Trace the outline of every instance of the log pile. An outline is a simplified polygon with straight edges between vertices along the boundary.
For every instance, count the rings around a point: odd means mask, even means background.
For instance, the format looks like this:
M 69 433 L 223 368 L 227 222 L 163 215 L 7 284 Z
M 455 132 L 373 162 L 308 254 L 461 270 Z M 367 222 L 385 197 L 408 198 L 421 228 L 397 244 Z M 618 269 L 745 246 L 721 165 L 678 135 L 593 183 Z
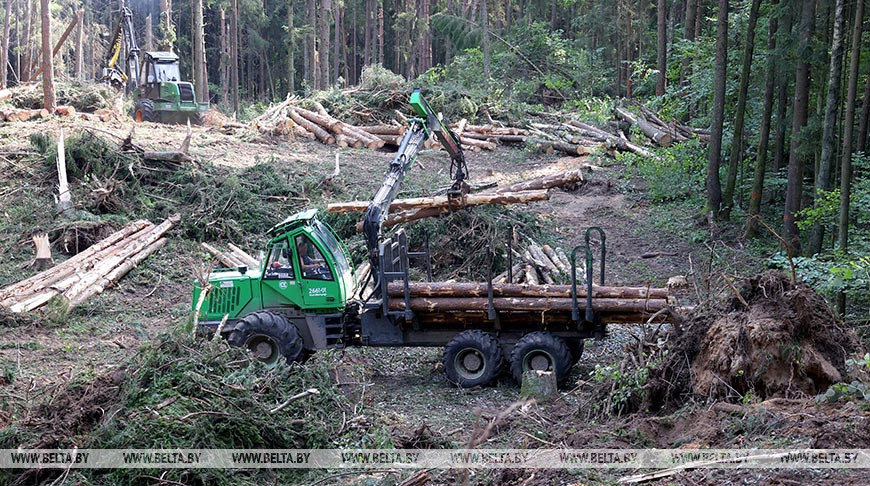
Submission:
M 642 113 L 638 115 L 623 107 L 616 107 L 613 113 L 620 119 L 632 125 L 637 126 L 648 139 L 659 146 L 666 147 L 675 142 L 684 142 L 692 138 L 697 138 L 704 144 L 710 143 L 710 130 L 690 127 L 676 121 L 666 122 L 655 113 L 642 105 L 636 104 L 637 109 Z
M 52 115 L 47 109 L 22 109 L 9 106 L 4 106 L 0 108 L 0 122 L 14 122 L 29 121 L 37 119 L 45 119 Z M 72 116 L 76 114 L 75 108 L 71 106 L 61 106 L 56 108 L 54 114 L 63 117 Z
M 180 215 L 175 215 L 158 225 L 142 220 L 131 223 L 111 235 L 65 261 L 33 276 L 0 289 L 0 305 L 14 313 L 29 312 L 46 304 L 55 297 L 61 297 L 69 309 L 77 306 L 114 284 L 146 258 L 165 245 L 168 241 L 163 235 L 180 220 Z
M 250 269 L 255 269 L 259 268 L 260 264 L 259 260 L 255 258 L 237 246 L 231 243 L 227 243 L 227 250 L 222 251 L 215 247 L 207 243 L 203 242 L 200 246 L 216 258 L 219 262 L 227 268 L 233 268 L 246 267 Z
M 271 107 L 255 120 L 255 126 L 262 132 L 274 135 L 315 139 L 326 145 L 335 145 L 343 147 L 378 149 L 387 144 L 398 145 L 406 129 L 396 121 L 394 125 L 354 126 L 334 118 L 319 102 L 310 102 L 313 111 L 300 106 L 301 101 L 297 98 L 289 98 L 284 101 Z
M 484 312 L 488 309 L 487 285 L 483 283 L 453 282 L 410 282 L 409 286 L 410 308 L 415 311 L 438 314 L 447 313 Z M 593 310 L 600 313 L 610 321 L 629 322 L 643 322 L 644 318 L 667 308 L 670 304 L 668 290 L 662 288 L 593 286 L 592 303 Z M 493 305 L 497 311 L 509 313 L 544 312 L 570 312 L 572 308 L 571 287 L 567 285 L 542 285 L 533 283 L 521 284 L 493 283 Z M 389 305 L 392 310 L 405 310 L 404 283 L 392 281 L 388 286 L 388 294 L 392 298 Z M 584 309 L 587 292 L 585 285 L 577 285 L 578 305 Z

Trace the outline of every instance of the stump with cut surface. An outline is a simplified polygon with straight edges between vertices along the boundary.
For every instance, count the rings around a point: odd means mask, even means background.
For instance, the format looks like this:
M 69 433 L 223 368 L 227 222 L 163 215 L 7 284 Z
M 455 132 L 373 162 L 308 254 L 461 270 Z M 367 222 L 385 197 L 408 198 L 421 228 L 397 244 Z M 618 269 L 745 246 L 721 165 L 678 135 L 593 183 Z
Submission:
M 539 402 L 547 402 L 555 399 L 558 395 L 557 380 L 555 372 L 550 371 L 530 370 L 523 373 L 520 395 L 521 398 L 533 398 Z

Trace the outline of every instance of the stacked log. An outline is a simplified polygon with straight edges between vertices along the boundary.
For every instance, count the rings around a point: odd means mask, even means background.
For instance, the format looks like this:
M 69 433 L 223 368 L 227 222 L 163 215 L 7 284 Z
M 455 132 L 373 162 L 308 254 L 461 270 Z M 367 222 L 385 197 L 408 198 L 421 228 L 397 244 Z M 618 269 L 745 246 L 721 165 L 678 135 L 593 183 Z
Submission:
M 240 267 L 259 268 L 260 262 L 255 258 L 237 246 L 231 243 L 227 243 L 227 250 L 223 251 L 207 243 L 203 242 L 200 246 L 216 258 L 222 264 L 229 268 L 235 269 Z
M 481 312 L 489 308 L 488 289 L 486 283 L 444 282 L 409 282 L 410 306 L 412 310 L 431 314 Z M 667 308 L 670 304 L 668 290 L 663 288 L 592 286 L 592 308 L 605 316 L 608 321 L 629 322 L 641 322 L 647 317 Z M 496 311 L 505 313 L 552 312 L 568 312 L 572 310 L 571 286 L 565 285 L 510 284 L 493 284 L 493 305 Z M 389 305 L 392 310 L 405 310 L 404 283 L 392 281 L 388 286 L 388 294 L 391 298 Z M 587 292 L 585 285 L 578 285 L 577 292 L 580 308 L 585 307 Z
M 255 125 L 260 131 L 275 135 L 316 139 L 325 145 L 336 145 L 343 147 L 378 149 L 387 144 L 398 146 L 405 131 L 405 127 L 398 125 L 353 126 L 334 117 L 317 101 L 309 103 L 315 110 L 310 110 L 299 106 L 301 99 L 289 98 L 283 102 L 271 107 L 254 121 Z
M 146 258 L 165 245 L 168 241 L 163 235 L 180 220 L 180 215 L 175 215 L 158 225 L 142 220 L 131 223 L 121 229 L 67 260 L 33 276 L 0 289 L 0 305 L 15 313 L 28 312 L 43 306 L 55 297 L 60 297 L 65 301 L 69 309 L 79 305 L 114 284 Z
M 45 109 L 21 109 L 8 106 L 0 107 L 0 121 L 13 122 L 30 121 L 36 119 L 41 119 L 48 118 L 52 113 Z M 75 108 L 71 106 L 61 106 L 56 108 L 54 114 L 63 117 L 72 116 L 76 114 Z

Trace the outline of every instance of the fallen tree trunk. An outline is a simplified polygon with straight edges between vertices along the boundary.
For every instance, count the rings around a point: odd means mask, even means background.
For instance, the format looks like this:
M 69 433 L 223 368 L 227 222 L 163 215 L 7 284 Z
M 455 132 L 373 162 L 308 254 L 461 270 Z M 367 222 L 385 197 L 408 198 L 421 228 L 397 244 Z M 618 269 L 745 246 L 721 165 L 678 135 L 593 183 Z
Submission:
M 323 144 L 330 145 L 335 143 L 335 138 L 321 126 L 303 117 L 296 110 L 298 109 L 291 108 L 288 113 L 291 119 L 296 123 L 308 131 L 314 134 L 315 137 Z
M 548 189 L 570 185 L 585 182 L 581 169 L 575 169 L 555 174 L 551 174 L 534 179 L 517 183 L 507 186 L 499 188 L 490 192 L 499 193 L 504 193 Z
M 91 259 L 117 243 L 153 225 L 146 220 L 139 220 L 129 224 L 100 241 L 56 266 L 13 284 L 0 289 L 0 304 L 12 295 L 25 293 L 34 288 L 48 286 L 77 271 L 78 267 L 81 263 Z
M 671 145 L 673 141 L 673 137 L 669 133 L 640 117 L 636 117 L 627 110 L 619 107 L 613 109 L 619 117 L 628 122 L 638 126 L 644 134 L 648 138 L 662 147 L 666 147 Z
M 322 114 L 313 112 L 309 110 L 299 107 L 295 107 L 294 110 L 302 117 L 335 134 L 339 134 L 343 133 L 343 123 L 332 117 L 326 113 Z
M 486 283 L 474 282 L 409 282 L 409 295 L 414 298 L 451 297 L 461 298 L 474 297 L 486 297 L 488 290 Z M 571 285 L 541 285 L 493 283 L 493 297 L 532 297 L 555 298 L 571 298 Z M 669 294 L 667 288 L 626 287 L 599 286 L 593 285 L 593 298 L 636 299 L 650 299 L 654 300 L 667 299 Z M 404 283 L 399 281 L 393 281 L 388 284 L 388 296 L 395 297 L 404 296 Z M 585 283 L 578 282 L 577 293 L 578 297 L 586 298 L 587 292 Z
M 425 208 L 446 208 L 453 206 L 458 208 L 481 205 L 494 204 L 504 205 L 548 200 L 549 196 L 546 190 L 534 190 L 521 192 L 489 194 L 468 194 L 459 199 L 451 199 L 446 196 L 427 197 L 403 199 L 393 201 L 390 206 L 391 211 Z M 342 203 L 332 203 L 327 206 L 327 212 L 339 213 L 354 212 L 363 212 L 367 210 L 369 205 L 369 201 L 354 201 Z
M 537 140 L 535 143 L 535 147 L 540 151 L 549 154 L 559 151 L 569 155 L 580 156 L 590 155 L 592 152 L 592 148 L 582 145 L 578 145 L 566 142 Z
M 389 125 L 375 125 L 373 126 L 363 126 L 357 127 L 361 130 L 373 135 L 387 135 L 400 136 L 404 134 L 406 130 L 403 126 Z
M 646 157 L 654 158 L 655 156 L 649 151 L 627 140 L 624 140 L 615 135 L 606 132 L 586 123 L 573 120 L 566 123 L 585 131 L 582 134 L 600 139 L 608 142 L 621 151 L 626 151 Z
M 220 262 L 224 265 L 229 268 L 235 268 L 242 265 L 241 261 L 237 260 L 231 253 L 227 252 L 223 252 L 214 247 L 207 243 L 201 242 L 201 247 L 216 258 Z
M 493 299 L 493 305 L 497 311 L 509 312 L 546 311 L 572 311 L 572 301 L 568 298 L 522 297 L 500 297 Z M 446 297 L 444 298 L 410 298 L 410 310 L 422 312 L 450 312 L 481 311 L 488 310 L 488 298 L 474 298 Z M 607 298 L 593 298 L 592 306 L 595 311 L 606 312 L 631 313 L 654 313 L 666 308 L 668 304 L 666 299 L 629 299 Z M 389 304 L 390 310 L 405 310 L 405 303 L 403 299 L 391 299 Z M 577 302 L 582 307 L 583 303 Z

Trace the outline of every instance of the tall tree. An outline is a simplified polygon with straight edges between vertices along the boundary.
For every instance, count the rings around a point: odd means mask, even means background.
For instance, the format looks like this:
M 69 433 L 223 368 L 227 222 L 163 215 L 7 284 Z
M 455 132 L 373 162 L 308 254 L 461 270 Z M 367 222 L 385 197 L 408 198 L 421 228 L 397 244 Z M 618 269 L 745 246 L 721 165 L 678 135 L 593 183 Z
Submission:
M 76 14 L 77 15 L 76 34 L 75 60 L 74 65 L 74 77 L 79 80 L 83 80 L 84 52 L 84 9 L 80 9 Z
M 18 49 L 23 52 L 19 61 L 20 79 L 24 81 L 30 81 L 31 47 L 33 32 L 33 22 L 32 20 L 35 15 L 33 11 L 33 2 L 30 0 L 24 0 L 25 6 L 23 25 L 23 33 L 20 39 L 18 39 Z
M 788 166 L 788 177 L 783 217 L 784 227 L 783 236 L 795 251 L 799 252 L 801 245 L 799 231 L 794 217 L 801 208 L 801 201 L 803 190 L 803 173 L 806 151 L 802 149 L 806 142 L 803 138 L 801 132 L 807 123 L 809 99 L 810 77 L 810 45 L 813 34 L 815 21 L 816 0 L 801 0 L 801 14 L 798 35 L 798 59 L 796 68 L 793 113 L 792 134 Z
M 695 17 L 698 11 L 697 5 L 701 0 L 686 0 L 684 28 L 684 37 L 686 41 L 694 42 L 695 38 Z M 688 73 L 691 61 L 691 56 L 685 56 L 682 63 L 680 78 L 680 86 L 685 87 L 688 77 Z
M 330 54 L 330 16 L 332 9 L 332 0 L 322 0 L 321 4 L 319 24 L 320 32 L 319 48 L 318 52 L 320 56 L 321 77 L 320 88 L 324 89 L 328 88 L 331 83 L 330 70 L 330 64 L 329 60 Z
M 42 47 L 43 107 L 51 113 L 55 112 L 56 106 L 55 89 L 53 76 L 52 43 L 49 0 L 41 0 L 41 33 Z
M 756 156 L 752 188 L 749 206 L 749 218 L 747 222 L 747 237 L 756 237 L 759 226 L 757 219 L 760 215 L 764 184 L 764 177 L 767 163 L 769 143 L 777 66 L 775 53 L 776 49 L 776 36 L 778 28 L 778 20 L 774 12 L 770 15 L 767 45 L 767 64 L 765 78 L 765 88 L 758 149 Z M 773 4 L 777 5 L 779 0 L 774 0 Z
M 227 63 L 229 57 L 228 54 L 228 38 L 226 18 L 226 13 L 224 7 L 220 6 L 220 45 L 219 68 L 219 75 L 221 90 L 221 102 L 225 104 L 228 100 L 229 86 Z
M 841 182 L 840 187 L 841 193 L 838 240 L 840 249 L 844 251 L 848 250 L 849 217 L 851 193 L 852 165 L 852 137 L 854 122 L 856 92 L 861 50 L 861 42 L 864 12 L 864 0 L 857 0 L 855 13 L 851 51 L 850 67 L 843 133 L 842 157 L 841 162 Z M 840 297 L 841 301 L 840 306 L 842 311 L 845 306 L 844 297 Z
M 319 88 L 319 65 L 317 57 L 316 34 L 317 36 L 317 17 L 316 0 L 308 0 L 307 4 L 308 10 L 308 18 L 307 55 L 309 59 L 308 64 L 309 65 L 308 78 L 309 85 L 311 89 L 315 89 Z
M 294 21 L 294 2 L 290 0 L 287 3 L 287 10 L 288 8 L 287 18 L 288 50 L 287 54 L 288 74 L 288 89 L 289 93 L 293 93 L 295 90 L 295 74 L 296 76 L 295 59 L 296 45 Z
M 483 45 L 483 55 L 484 85 L 484 89 L 488 89 L 490 76 L 490 55 L 489 32 L 489 18 L 487 8 L 487 0 L 481 0 L 480 5 L 481 12 L 480 12 L 483 29 L 482 43 Z
M 744 130 L 747 97 L 754 47 L 755 33 L 761 0 L 753 0 L 751 5 L 744 47 L 742 69 L 740 75 L 738 97 L 732 141 L 729 158 L 729 163 L 725 189 L 723 194 L 722 219 L 729 219 L 733 204 L 736 185 L 737 173 L 742 161 Z
M 656 96 L 660 96 L 664 95 L 666 86 L 667 66 L 667 0 L 658 0 L 657 5 L 657 69 L 658 71 L 656 81 Z
M 149 51 L 153 50 L 153 27 L 152 18 L 151 14 L 147 14 L 145 21 L 145 42 L 144 47 L 145 51 Z
M 868 133 L 868 124 L 870 124 L 870 76 L 866 76 L 865 83 L 861 116 L 859 126 L 858 137 L 857 139 L 856 150 L 866 152 L 866 144 Z
M 721 162 L 721 155 L 724 115 L 726 80 L 728 39 L 728 0 L 719 0 L 718 5 L 714 84 L 714 97 L 712 115 L 711 140 L 709 146 L 708 161 L 706 179 L 707 203 L 706 213 L 711 220 L 717 220 L 722 201 L 722 195 L 719 174 L 719 169 Z
M 786 45 L 791 45 L 791 38 L 794 15 L 792 11 L 795 2 L 785 2 L 780 6 L 783 10 L 782 23 L 779 29 L 778 39 L 779 47 L 777 56 L 778 66 L 777 74 L 778 80 L 777 106 L 775 128 L 773 168 L 777 172 L 785 165 L 787 122 L 787 112 L 789 101 L 789 96 L 790 81 L 793 76 L 788 70 L 787 56 L 780 54 L 787 51 Z
M 193 50 L 194 84 L 198 101 L 203 102 L 208 101 L 208 87 L 205 78 L 206 69 L 205 62 L 205 58 L 203 22 L 203 0 L 193 0 Z
M 840 100 L 841 71 L 843 54 L 843 26 L 844 22 L 843 7 L 844 0 L 836 0 L 834 12 L 834 20 L 831 44 L 831 53 L 822 140 L 821 154 L 815 184 L 816 195 L 814 200 L 817 207 L 823 193 L 831 190 L 832 182 L 831 172 L 833 159 L 835 155 L 835 129 L 837 125 Z M 821 252 L 824 228 L 817 220 L 813 226 L 809 246 L 806 251 L 810 255 Z
M 239 22 L 238 22 L 240 10 L 239 9 L 238 0 L 232 0 L 232 13 L 230 29 L 230 51 L 231 67 L 230 82 L 232 90 L 234 116 L 238 116 L 240 108 L 239 105 Z
M 174 46 L 176 39 L 176 35 L 172 20 L 172 0 L 160 0 L 161 30 L 160 28 L 161 37 L 160 41 L 162 50 L 174 51 Z
M 2 43 L 2 52 L 0 52 L 0 69 L 2 69 L 2 75 L 0 75 L 0 88 L 7 88 L 7 71 L 9 47 L 10 21 L 12 10 L 12 0 L 5 0 L 5 13 L 3 22 Z

